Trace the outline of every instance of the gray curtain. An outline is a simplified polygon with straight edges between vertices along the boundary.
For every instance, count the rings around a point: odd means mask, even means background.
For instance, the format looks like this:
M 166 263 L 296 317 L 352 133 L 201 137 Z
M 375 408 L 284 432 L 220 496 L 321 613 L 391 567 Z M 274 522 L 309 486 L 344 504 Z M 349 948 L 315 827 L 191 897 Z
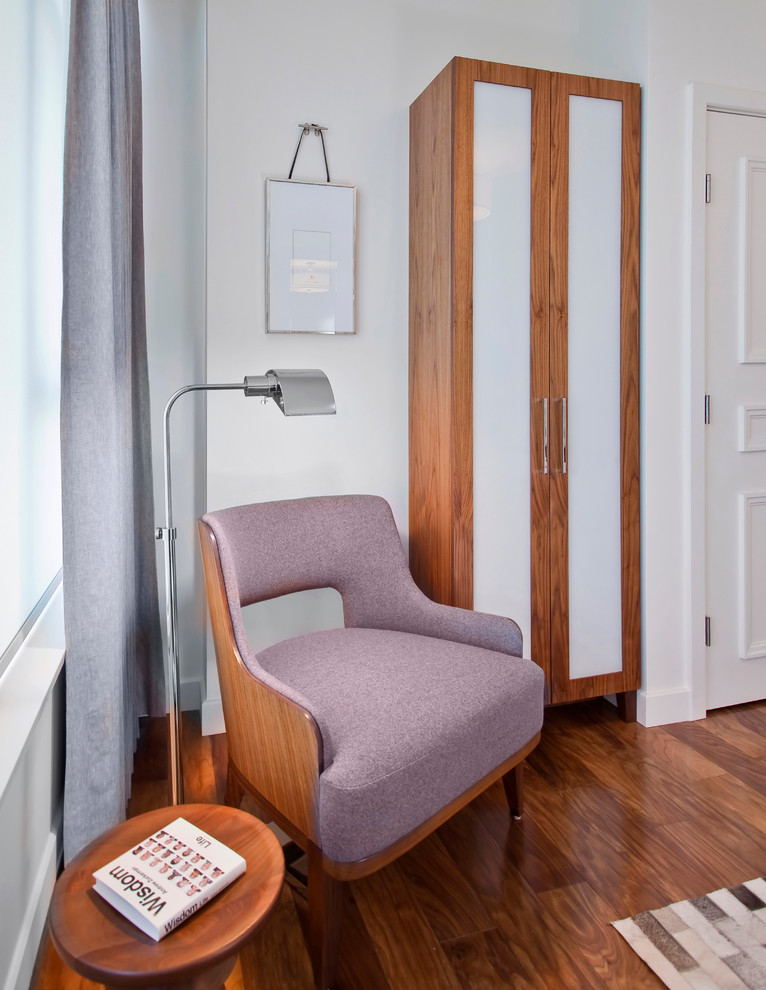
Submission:
M 64 839 L 65 858 L 69 860 L 93 837 L 125 817 L 139 715 L 165 713 L 154 535 L 144 291 L 140 48 L 137 0 L 72 0 L 64 175 L 63 284 L 61 417 L 64 583 L 66 638 L 66 763 Z

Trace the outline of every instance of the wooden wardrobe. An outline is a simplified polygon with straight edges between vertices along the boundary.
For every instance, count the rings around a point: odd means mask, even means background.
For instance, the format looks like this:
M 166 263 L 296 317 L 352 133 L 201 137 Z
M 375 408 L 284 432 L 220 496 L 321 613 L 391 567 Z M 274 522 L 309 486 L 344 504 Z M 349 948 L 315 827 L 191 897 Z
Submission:
M 545 669 L 549 704 L 616 693 L 625 718 L 635 717 L 635 691 L 640 684 L 639 390 L 639 230 L 640 90 L 639 85 L 457 58 L 437 76 L 410 108 L 410 559 L 416 582 L 434 601 L 510 615 L 523 627 L 527 654 Z

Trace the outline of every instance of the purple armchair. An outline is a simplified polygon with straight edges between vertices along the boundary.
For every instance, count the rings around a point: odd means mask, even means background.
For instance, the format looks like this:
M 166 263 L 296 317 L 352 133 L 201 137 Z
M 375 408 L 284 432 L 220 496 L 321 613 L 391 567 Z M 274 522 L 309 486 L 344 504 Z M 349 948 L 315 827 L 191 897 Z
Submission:
M 539 740 L 543 711 L 543 673 L 537 665 L 521 658 L 521 633 L 513 620 L 434 604 L 414 584 L 388 503 L 374 496 L 336 496 L 248 505 L 209 513 L 198 523 L 221 687 L 229 756 L 226 802 L 238 804 L 245 789 L 265 816 L 273 820 L 308 854 L 309 949 L 317 987 L 324 990 L 334 982 L 339 936 L 342 881 L 367 876 L 405 852 L 497 779 L 502 777 L 513 815 L 521 812 L 521 763 Z M 342 595 L 345 627 L 289 639 L 254 655 L 245 634 L 241 607 L 292 592 L 332 586 Z

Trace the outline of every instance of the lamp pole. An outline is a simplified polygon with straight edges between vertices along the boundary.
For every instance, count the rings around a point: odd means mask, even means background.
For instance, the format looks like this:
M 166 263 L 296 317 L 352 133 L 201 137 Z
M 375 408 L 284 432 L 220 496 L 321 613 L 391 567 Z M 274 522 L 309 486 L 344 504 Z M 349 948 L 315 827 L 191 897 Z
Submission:
M 178 640 L 176 543 L 177 531 L 173 524 L 170 446 L 170 412 L 177 399 L 183 394 L 194 391 L 223 390 L 244 390 L 245 382 L 222 384 L 195 384 L 182 387 L 172 395 L 165 406 L 163 421 L 165 515 L 165 527 L 157 527 L 155 535 L 164 545 L 166 600 L 166 675 L 170 724 L 169 739 L 169 756 L 171 791 L 171 801 L 174 806 L 183 803 L 184 795 L 181 750 L 180 665 L 179 661 Z
M 174 805 L 183 803 L 184 795 L 181 750 L 180 664 L 178 644 L 178 631 L 176 541 L 177 532 L 173 524 L 170 443 L 170 412 L 177 399 L 187 392 L 234 390 L 244 391 L 246 397 L 259 396 L 265 401 L 272 397 L 285 416 L 300 415 L 335 414 L 334 396 L 329 382 L 323 372 L 315 369 L 305 370 L 271 370 L 262 376 L 246 376 L 241 383 L 193 384 L 178 389 L 170 398 L 165 407 L 163 421 L 165 526 L 155 528 L 155 537 L 164 543 L 166 594 L 166 677 L 168 693 L 169 728 L 169 753 L 171 800 Z

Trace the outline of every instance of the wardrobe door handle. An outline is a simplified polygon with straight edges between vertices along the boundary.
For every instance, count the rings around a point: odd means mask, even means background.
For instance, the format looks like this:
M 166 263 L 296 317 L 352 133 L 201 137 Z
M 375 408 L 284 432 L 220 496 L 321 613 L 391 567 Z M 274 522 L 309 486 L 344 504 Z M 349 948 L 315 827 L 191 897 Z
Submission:
M 562 408 L 562 473 L 567 474 L 568 453 L 567 442 L 567 397 L 561 398 Z
M 543 473 L 548 475 L 549 469 L 548 453 L 549 451 L 549 432 L 548 409 L 548 399 L 546 396 L 543 400 Z

